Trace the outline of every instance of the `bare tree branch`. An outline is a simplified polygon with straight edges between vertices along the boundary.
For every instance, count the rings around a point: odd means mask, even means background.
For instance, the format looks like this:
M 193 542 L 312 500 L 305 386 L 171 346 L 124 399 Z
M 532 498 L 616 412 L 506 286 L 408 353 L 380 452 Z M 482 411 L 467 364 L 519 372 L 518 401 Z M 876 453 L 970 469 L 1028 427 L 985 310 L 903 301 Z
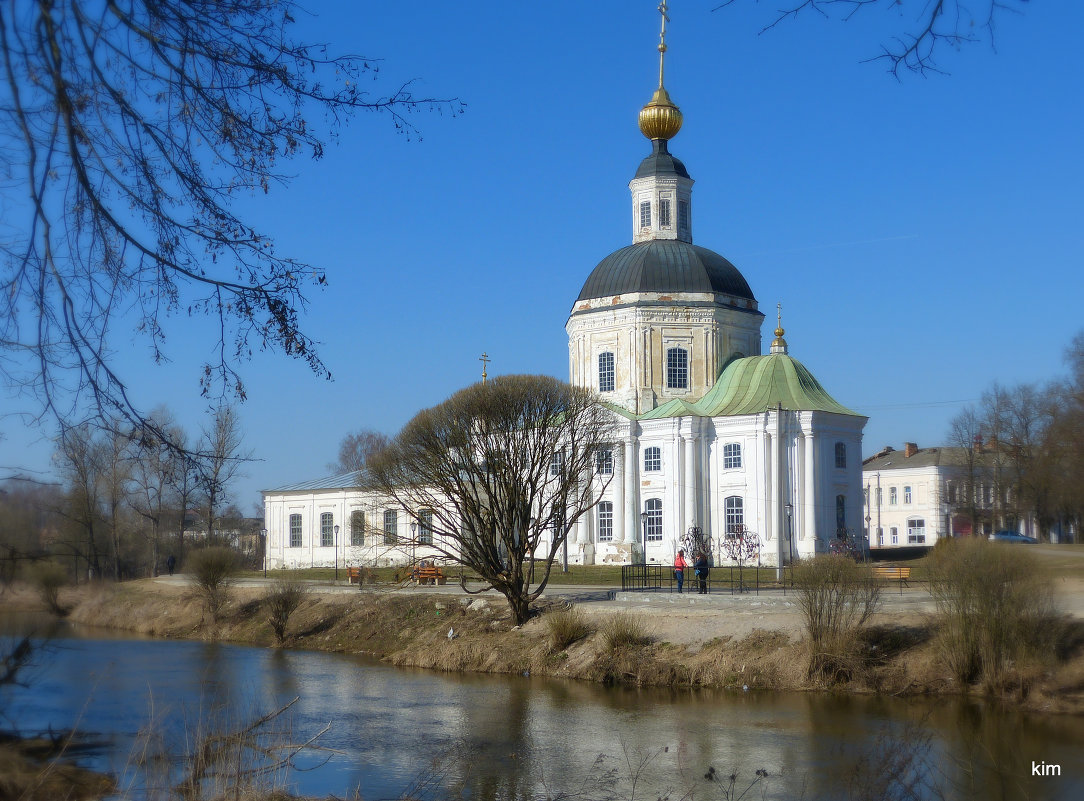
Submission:
M 924 0 L 792 0 L 789 4 L 775 11 L 772 19 L 760 30 L 762 34 L 807 12 L 816 12 L 827 20 L 835 16 L 844 21 L 853 19 L 859 12 L 875 7 L 895 12 L 901 19 L 901 31 L 880 47 L 880 53 L 865 61 L 886 61 L 893 76 L 899 78 L 902 72 L 907 71 L 923 75 L 930 73 L 943 73 L 935 57 L 945 49 L 960 50 L 963 45 L 988 40 L 996 50 L 996 22 L 1004 13 L 1021 13 L 1028 0 Z M 713 11 L 737 4 L 743 0 L 725 0 L 714 7 Z
M 286 182 L 279 162 L 298 155 L 322 156 L 327 138 L 350 116 L 363 111 L 387 116 L 398 131 L 416 137 L 409 115 L 422 109 L 460 113 L 463 103 L 414 96 L 409 82 L 384 95 L 367 92 L 361 81 L 377 77 L 379 61 L 358 56 L 332 57 L 323 46 L 296 42 L 289 34 L 298 7 L 288 0 L 99 0 L 51 0 L 34 3 L 0 0 L 0 199 L 5 209 L 0 236 L 0 376 L 36 400 L 35 417 L 52 416 L 67 427 L 91 418 L 113 418 L 156 444 L 173 442 L 128 396 L 128 378 L 115 371 L 115 336 L 128 325 L 158 361 L 164 360 L 167 317 L 207 315 L 216 321 L 216 357 L 203 365 L 199 381 L 204 394 L 245 396 L 237 365 L 257 349 L 272 349 L 305 361 L 317 374 L 328 375 L 313 341 L 298 327 L 307 291 L 327 283 L 321 269 L 277 254 L 270 239 L 232 211 L 236 196 Z

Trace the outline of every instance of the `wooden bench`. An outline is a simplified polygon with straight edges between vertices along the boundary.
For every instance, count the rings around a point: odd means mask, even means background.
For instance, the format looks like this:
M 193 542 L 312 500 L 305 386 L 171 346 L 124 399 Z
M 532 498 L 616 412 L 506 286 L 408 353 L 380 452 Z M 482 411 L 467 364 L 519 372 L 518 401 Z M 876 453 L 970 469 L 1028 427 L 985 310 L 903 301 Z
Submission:
M 421 585 L 443 585 L 447 582 L 442 569 L 438 566 L 420 566 L 414 568 L 412 576 L 414 583 Z
M 873 566 L 872 571 L 875 578 L 891 581 L 898 581 L 900 586 L 900 592 L 902 595 L 902 587 L 907 584 L 910 576 L 911 567 L 886 566 Z
M 362 582 L 362 568 L 359 566 L 348 566 L 346 569 L 348 581 L 348 584 L 357 584 L 360 586 Z

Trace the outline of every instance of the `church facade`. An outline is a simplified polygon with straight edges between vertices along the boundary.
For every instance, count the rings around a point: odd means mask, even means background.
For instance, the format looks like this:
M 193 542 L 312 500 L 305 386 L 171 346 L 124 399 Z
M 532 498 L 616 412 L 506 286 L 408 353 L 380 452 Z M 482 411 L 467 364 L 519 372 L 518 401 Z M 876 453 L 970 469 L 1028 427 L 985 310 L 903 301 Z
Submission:
M 693 180 L 684 164 L 669 152 L 669 143 L 681 127 L 683 117 L 663 86 L 664 41 L 660 43 L 660 85 L 640 113 L 639 127 L 652 146 L 629 183 L 633 243 L 607 256 L 590 272 L 573 305 L 567 323 L 570 383 L 596 391 L 618 421 L 613 446 L 598 457 L 599 504 L 579 521 L 567 540 L 570 563 L 671 563 L 679 546 L 707 551 L 714 564 L 726 564 L 737 549 L 761 564 L 778 565 L 828 550 L 833 539 L 862 534 L 862 431 L 867 418 L 840 405 L 790 352 L 779 317 L 767 354 L 762 352 L 763 313 L 744 275 L 720 254 L 693 243 Z M 423 524 L 416 511 L 394 508 L 358 488 L 359 477 L 350 474 L 264 492 L 269 567 L 345 564 L 388 564 L 426 556 L 417 536 L 406 537 L 406 526 Z M 410 552 L 397 547 L 400 537 L 412 543 Z

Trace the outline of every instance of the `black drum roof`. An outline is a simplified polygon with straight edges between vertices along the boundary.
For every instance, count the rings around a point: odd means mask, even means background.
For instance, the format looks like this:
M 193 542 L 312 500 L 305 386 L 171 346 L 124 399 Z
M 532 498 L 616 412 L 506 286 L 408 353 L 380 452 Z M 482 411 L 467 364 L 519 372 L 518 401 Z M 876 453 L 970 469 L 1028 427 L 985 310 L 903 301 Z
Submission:
M 677 240 L 650 240 L 620 249 L 603 259 L 591 272 L 576 301 L 640 292 L 659 292 L 722 293 L 745 299 L 756 300 L 748 284 L 736 267 L 714 251 Z
M 668 151 L 666 140 L 652 140 L 652 153 L 641 162 L 634 177 L 639 178 L 655 175 L 667 175 L 674 174 L 686 178 L 690 177 L 685 165 Z

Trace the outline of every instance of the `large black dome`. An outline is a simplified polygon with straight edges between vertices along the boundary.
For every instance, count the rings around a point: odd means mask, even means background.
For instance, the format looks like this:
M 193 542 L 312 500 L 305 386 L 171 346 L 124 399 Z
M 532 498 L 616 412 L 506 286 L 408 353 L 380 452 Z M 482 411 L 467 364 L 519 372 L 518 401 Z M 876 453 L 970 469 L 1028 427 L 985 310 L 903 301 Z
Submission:
M 650 240 L 623 248 L 609 255 L 598 264 L 587 279 L 576 301 L 640 292 L 662 292 L 721 293 L 744 299 L 755 300 L 748 283 L 736 267 L 714 251 L 677 240 Z

